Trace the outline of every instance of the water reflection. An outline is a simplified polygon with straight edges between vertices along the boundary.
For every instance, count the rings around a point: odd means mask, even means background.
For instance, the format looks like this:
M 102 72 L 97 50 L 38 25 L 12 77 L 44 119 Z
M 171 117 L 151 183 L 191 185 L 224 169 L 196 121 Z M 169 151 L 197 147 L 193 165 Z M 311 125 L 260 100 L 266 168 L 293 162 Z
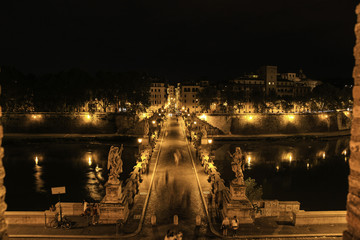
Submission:
M 272 140 L 243 141 L 235 142 L 220 142 L 216 141 L 213 145 L 216 157 L 214 163 L 224 180 L 226 185 L 229 186 L 230 181 L 234 178 L 234 174 L 231 169 L 231 159 L 227 153 L 234 152 L 236 147 L 240 147 L 246 155 L 246 169 L 244 172 L 245 178 L 251 177 L 256 180 L 258 184 L 263 186 L 264 195 L 263 199 L 294 200 L 300 201 L 303 209 L 308 210 L 341 210 L 345 209 L 347 189 L 347 178 L 349 171 L 348 163 L 349 151 L 349 137 L 338 137 L 340 138 L 318 139 L 300 139 Z
M 105 192 L 103 185 L 106 181 L 107 171 L 107 156 L 111 145 L 122 144 L 120 143 L 108 143 L 104 144 L 94 143 L 41 143 L 11 144 L 5 142 L 4 146 L 6 151 L 3 161 L 6 173 L 5 182 L 7 189 L 6 200 L 9 210 L 44 210 L 56 202 L 58 199 L 51 194 L 51 187 L 58 186 L 65 186 L 67 191 L 62 197 L 64 201 L 71 202 L 82 202 L 84 199 L 90 202 L 98 201 L 104 196 Z M 124 141 L 125 147 L 123 154 L 124 163 L 123 168 L 124 172 L 119 176 L 123 182 L 128 176 L 136 162 L 135 155 L 137 148 L 134 143 L 128 143 Z M 28 199 L 24 203 L 23 199 Z

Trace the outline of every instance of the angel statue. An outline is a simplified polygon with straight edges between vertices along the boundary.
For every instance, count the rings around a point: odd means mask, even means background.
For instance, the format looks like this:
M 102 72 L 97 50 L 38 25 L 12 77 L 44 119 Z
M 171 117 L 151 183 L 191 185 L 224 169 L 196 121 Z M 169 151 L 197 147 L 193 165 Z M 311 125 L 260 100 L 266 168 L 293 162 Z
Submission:
M 111 146 L 108 156 L 108 160 L 107 169 L 110 170 L 108 181 L 108 183 L 113 184 L 119 184 L 120 182 L 118 178 L 120 173 L 124 172 L 123 171 L 122 167 L 123 163 L 121 157 L 123 149 L 123 145 L 121 145 L 121 148 L 117 147 Z
M 148 136 L 149 132 L 149 123 L 147 119 L 145 119 L 144 122 L 144 136 Z
M 232 153 L 229 153 L 232 158 L 233 158 L 232 165 L 232 170 L 233 172 L 234 170 L 236 179 L 233 180 L 233 182 L 239 184 L 243 185 L 244 183 L 244 177 L 243 173 L 245 166 L 245 158 L 242 152 L 240 147 L 236 147 L 235 153 L 231 154 Z
M 203 139 L 207 138 L 207 130 L 205 125 L 203 125 L 201 129 L 202 137 Z

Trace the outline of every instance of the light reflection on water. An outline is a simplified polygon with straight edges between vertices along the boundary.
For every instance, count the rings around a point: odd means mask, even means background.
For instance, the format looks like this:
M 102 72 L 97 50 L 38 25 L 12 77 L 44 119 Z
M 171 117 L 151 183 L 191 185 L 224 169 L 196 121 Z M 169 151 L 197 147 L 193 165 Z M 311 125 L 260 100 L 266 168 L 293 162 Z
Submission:
M 7 189 L 6 200 L 9 210 L 43 210 L 48 208 L 52 204 L 57 201 L 57 198 L 51 195 L 51 187 L 66 186 L 66 194 L 61 196 L 62 201 L 73 202 L 80 202 L 85 199 L 91 202 L 100 201 L 105 193 L 103 184 L 105 183 L 107 174 L 107 157 L 110 146 L 122 143 L 108 143 L 104 144 L 90 143 L 28 143 L 24 144 L 4 144 L 6 154 L 3 160 L 6 172 L 5 185 Z M 123 153 L 122 159 L 124 163 L 123 168 L 123 172 L 120 176 L 120 180 L 125 180 L 135 164 L 135 154 L 138 148 L 130 143 L 122 142 L 126 146 Z
M 346 197 L 347 192 L 348 160 L 350 154 L 349 149 L 349 137 L 338 137 L 340 138 L 318 139 L 301 139 L 273 140 L 262 140 L 231 142 L 220 142 L 216 141 L 212 147 L 216 150 L 214 163 L 221 175 L 227 185 L 234 178 L 234 174 L 231 169 L 230 158 L 228 152 L 233 153 L 236 147 L 240 147 L 245 154 L 246 171 L 244 172 L 245 178 L 250 177 L 255 179 L 258 184 L 262 185 L 265 199 L 292 200 L 296 200 L 301 202 L 301 207 L 306 210 L 341 210 L 345 209 Z

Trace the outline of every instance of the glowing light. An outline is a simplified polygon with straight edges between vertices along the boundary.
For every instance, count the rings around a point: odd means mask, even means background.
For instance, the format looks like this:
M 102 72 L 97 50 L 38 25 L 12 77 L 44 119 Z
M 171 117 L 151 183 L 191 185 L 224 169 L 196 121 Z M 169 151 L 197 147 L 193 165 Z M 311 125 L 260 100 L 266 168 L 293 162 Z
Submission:
M 326 156 L 324 152 L 322 155 L 323 160 L 324 159 L 325 159 Z
M 187 115 L 190 116 L 190 114 Z
M 195 126 L 197 123 L 195 120 L 194 122 Z
M 347 150 L 345 149 L 342 153 L 342 155 L 347 155 Z
M 161 116 L 161 113 L 159 113 L 159 116 Z
M 276 169 L 278 172 L 279 170 L 279 166 L 277 164 Z
M 85 117 L 88 119 L 91 119 L 91 116 L 89 114 Z
M 307 165 L 307 170 L 309 170 L 310 166 L 310 164 L 308 162 L 307 164 L 306 167 Z
M 247 159 L 248 168 L 250 169 L 251 167 L 251 156 L 248 156 Z
M 350 116 L 350 112 L 348 111 L 347 111 L 342 112 L 346 115 L 345 116 L 349 117 Z
M 289 160 L 291 163 L 292 159 L 292 155 L 289 156 Z
M 254 120 L 254 116 L 250 115 L 246 116 L 246 119 L 249 121 L 253 121 Z
M 92 164 L 92 160 L 91 156 L 89 156 L 88 161 L 88 165 L 91 166 Z
M 143 140 L 142 138 L 138 138 L 137 140 L 139 144 L 140 143 L 141 144 Z
M 32 114 L 31 117 L 33 120 L 40 120 L 42 117 L 42 115 L 38 114 Z
M 156 124 L 156 121 L 152 121 L 152 124 Z
M 295 118 L 295 116 L 293 115 L 287 115 L 287 117 L 289 121 L 293 121 Z
M 322 114 L 321 117 L 323 119 L 327 119 L 328 117 L 328 115 L 326 114 Z
M 182 110 L 185 110 L 185 107 L 183 105 Z
M 37 155 L 35 158 L 35 164 L 38 165 L 38 160 L 39 162 Z
M 202 114 L 199 118 L 202 120 L 206 120 L 207 116 L 204 114 Z
M 208 139 L 208 144 L 212 144 L 213 140 L 212 139 Z

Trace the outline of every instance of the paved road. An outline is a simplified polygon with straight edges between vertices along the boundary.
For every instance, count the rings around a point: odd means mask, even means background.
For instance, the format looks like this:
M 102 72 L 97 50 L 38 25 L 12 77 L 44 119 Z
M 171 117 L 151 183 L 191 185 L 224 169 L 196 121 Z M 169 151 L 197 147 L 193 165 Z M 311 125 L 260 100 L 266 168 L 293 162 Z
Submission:
M 157 219 L 157 224 L 161 230 L 166 232 L 167 228 L 174 228 L 173 221 L 174 215 L 177 215 L 179 220 L 178 230 L 182 231 L 187 237 L 204 234 L 207 228 L 206 217 L 205 212 L 199 191 L 195 173 L 185 137 L 179 123 L 175 118 L 170 118 L 160 154 L 157 168 L 146 214 L 144 225 L 147 226 L 151 225 L 151 216 L 155 215 Z M 201 218 L 203 223 L 200 229 L 196 229 L 196 217 L 198 214 Z

